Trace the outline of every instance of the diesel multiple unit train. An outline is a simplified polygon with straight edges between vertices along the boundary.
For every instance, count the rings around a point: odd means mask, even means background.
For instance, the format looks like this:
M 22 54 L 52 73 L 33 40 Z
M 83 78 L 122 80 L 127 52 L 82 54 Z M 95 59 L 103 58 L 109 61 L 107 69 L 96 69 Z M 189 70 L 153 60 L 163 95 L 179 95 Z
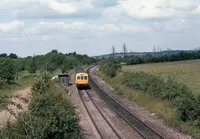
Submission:
M 89 77 L 87 72 L 81 67 L 77 67 L 75 70 L 75 79 L 76 77 L 75 81 L 77 88 L 80 89 L 88 88 L 89 86 Z

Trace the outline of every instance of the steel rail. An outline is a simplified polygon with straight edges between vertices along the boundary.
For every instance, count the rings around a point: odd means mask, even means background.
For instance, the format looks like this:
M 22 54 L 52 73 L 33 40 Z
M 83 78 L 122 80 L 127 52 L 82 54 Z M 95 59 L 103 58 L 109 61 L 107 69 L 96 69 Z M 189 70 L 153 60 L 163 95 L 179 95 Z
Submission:
M 146 124 L 143 122 L 132 113 L 123 106 L 120 104 L 114 99 L 109 95 L 102 90 L 89 75 L 89 81 L 90 87 L 92 87 L 101 98 L 117 113 L 129 124 L 139 133 L 145 138 L 148 139 L 165 139 L 161 135 Z M 86 71 L 89 73 L 89 70 L 92 68 L 90 68 Z
M 99 108 L 98 108 L 96 103 L 94 103 L 94 102 L 89 94 L 87 90 L 85 90 L 88 96 L 94 105 L 97 109 L 98 111 L 104 119 L 108 124 L 113 131 L 119 139 L 122 139 L 120 136 L 110 123 L 103 114 Z
M 87 90 L 83 90 L 81 91 L 85 91 L 87 95 L 91 101 L 92 103 L 103 118 L 109 126 L 113 131 L 116 136 L 120 139 L 122 139 L 120 136 L 108 121 L 100 110 L 97 106 L 93 101 L 90 95 L 89 95 Z M 94 124 L 96 129 L 97 129 L 98 132 L 102 139 L 103 139 L 103 136 L 98 128 L 98 127 L 95 122 L 95 120 L 91 115 L 82 97 L 80 94 L 80 90 L 78 90 L 79 94 L 79 96 L 80 96 L 83 103 L 84 103 L 84 107 L 86 108 L 87 112 L 89 115 L 89 116 Z
M 78 91 L 79 95 L 84 106 L 87 112 L 95 127 L 100 137 L 103 139 L 103 137 L 100 132 L 96 124 L 89 111 L 84 101 L 82 95 L 81 97 L 81 93 L 79 89 Z

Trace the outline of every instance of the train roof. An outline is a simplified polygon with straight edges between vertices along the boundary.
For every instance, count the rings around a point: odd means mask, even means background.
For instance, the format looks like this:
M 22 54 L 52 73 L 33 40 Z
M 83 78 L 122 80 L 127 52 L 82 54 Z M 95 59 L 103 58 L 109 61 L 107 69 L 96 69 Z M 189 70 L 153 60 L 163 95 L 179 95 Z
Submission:
M 80 67 L 76 67 L 78 68 L 75 68 L 75 73 L 85 72 L 84 68 Z
M 89 74 L 85 71 L 76 73 L 77 74 L 82 74 L 80 73 Z

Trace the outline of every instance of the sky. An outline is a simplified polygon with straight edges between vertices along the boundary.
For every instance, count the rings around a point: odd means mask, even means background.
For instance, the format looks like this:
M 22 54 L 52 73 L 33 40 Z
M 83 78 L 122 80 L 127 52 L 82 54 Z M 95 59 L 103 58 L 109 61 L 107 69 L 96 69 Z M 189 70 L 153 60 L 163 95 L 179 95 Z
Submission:
M 153 47 L 162 50 L 170 49 L 177 50 L 188 50 L 200 48 L 200 0 L 0 0 L 0 53 L 15 53 L 22 57 L 37 54 L 44 54 L 56 48 L 59 52 L 66 53 L 73 52 L 75 51 L 80 54 L 86 54 L 90 56 L 95 56 L 112 52 L 112 46 L 114 46 L 116 52 L 122 52 L 122 47 L 125 42 L 128 51 L 137 52 L 142 52 L 153 51 Z

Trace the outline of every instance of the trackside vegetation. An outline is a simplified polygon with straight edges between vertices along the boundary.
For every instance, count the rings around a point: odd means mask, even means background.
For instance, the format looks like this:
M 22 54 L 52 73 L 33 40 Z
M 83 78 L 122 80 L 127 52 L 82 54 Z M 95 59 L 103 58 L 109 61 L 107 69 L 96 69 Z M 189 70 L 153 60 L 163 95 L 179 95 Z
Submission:
M 120 70 L 122 66 L 117 61 L 113 60 L 105 60 L 101 62 L 100 70 L 104 72 L 104 74 L 105 74 L 110 77 L 112 77 L 116 76 L 118 70 Z
M 171 77 L 165 78 L 147 73 L 138 71 L 136 72 L 126 72 L 118 71 L 116 76 L 111 78 L 106 73 L 101 66 L 104 66 L 105 62 L 104 64 L 100 65 L 100 72 L 97 73 L 105 80 L 111 84 L 114 88 L 118 90 L 120 94 L 122 94 L 126 96 L 130 99 L 135 101 L 149 108 L 155 112 L 159 112 L 163 118 L 167 118 L 166 121 L 172 125 L 178 127 L 183 131 L 192 135 L 198 138 L 200 137 L 200 95 L 193 93 L 191 89 L 184 84 L 176 81 Z M 156 108 L 156 111 L 154 108 L 150 108 L 150 106 Z M 167 114 L 170 117 L 166 117 Z M 108 66 L 108 68 L 112 66 Z
M 192 92 L 186 85 L 179 83 L 175 82 L 172 78 L 170 78 L 165 81 L 161 78 L 157 76 L 149 74 L 142 72 L 135 72 L 129 73 L 125 72 L 124 74 L 123 81 L 122 83 L 131 88 L 142 91 L 153 97 L 157 97 L 163 99 L 163 100 L 167 100 L 171 102 L 171 106 L 176 109 L 179 117 L 182 121 L 187 122 L 191 122 L 194 126 L 198 126 L 200 129 L 200 110 L 198 106 L 200 106 L 200 97 L 195 97 Z
M 45 72 L 41 74 L 41 75 L 33 86 L 32 89 L 32 96 L 28 112 L 24 113 L 17 121 L 17 122 L 13 124 L 9 123 L 7 127 L 1 131 L 0 138 L 27 139 L 66 139 L 73 138 L 80 139 L 84 138 L 82 131 L 78 123 L 78 118 L 75 112 L 75 108 L 74 107 L 68 98 L 64 97 L 64 92 L 60 90 L 60 86 L 56 87 L 51 81 L 51 76 Z
M 48 54 L 40 55 L 28 56 L 23 58 L 19 57 L 15 54 L 12 53 L 8 55 L 7 53 L 0 54 L 0 108 L 4 108 L 7 104 L 7 99 L 9 96 L 9 94 L 17 89 L 20 89 L 33 85 L 34 81 L 37 76 L 37 74 L 43 71 L 47 71 L 51 73 L 52 74 L 54 74 L 57 69 L 61 69 L 61 72 L 66 72 L 72 69 L 78 65 L 86 65 L 97 62 L 94 58 L 89 57 L 85 55 L 76 54 L 76 52 L 63 54 L 64 53 L 61 53 L 56 50 L 53 50 L 47 53 Z
M 9 55 L 5 53 L 0 54 L 0 109 L 7 107 L 9 94 L 14 91 L 18 88 L 23 87 L 27 87 L 32 86 L 32 97 L 29 106 L 28 111 L 21 115 L 19 117 L 15 123 L 9 123 L 5 128 L 1 130 L 0 138 L 25 139 L 64 139 L 73 138 L 80 139 L 84 138 L 82 130 L 78 124 L 79 120 L 75 112 L 75 108 L 69 99 L 66 95 L 66 86 L 64 87 L 57 85 L 51 81 L 52 76 L 57 75 L 61 71 L 62 73 L 67 72 L 79 65 L 87 65 L 96 62 L 96 59 L 89 57 L 86 55 L 80 55 L 75 52 L 66 54 L 61 53 L 56 50 L 52 50 L 52 51 L 44 55 L 37 55 L 21 58 L 16 55 L 12 53 Z
M 17 90 L 30 86 L 35 80 L 33 79 L 37 76 L 36 74 L 32 74 L 30 75 L 29 73 L 20 71 L 21 72 L 17 72 L 16 66 L 15 64 L 15 60 L 10 58 L 0 58 L 0 109 L 5 107 L 6 106 L 8 102 L 7 98 L 8 98 L 10 93 L 16 90 Z

